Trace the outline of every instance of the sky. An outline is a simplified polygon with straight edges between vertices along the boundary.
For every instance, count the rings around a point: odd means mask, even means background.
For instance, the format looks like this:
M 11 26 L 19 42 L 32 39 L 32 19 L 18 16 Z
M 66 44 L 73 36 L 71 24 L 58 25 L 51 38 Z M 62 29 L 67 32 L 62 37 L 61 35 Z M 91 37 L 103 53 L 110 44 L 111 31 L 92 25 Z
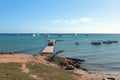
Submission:
M 120 0 L 0 0 L 0 33 L 120 33 Z

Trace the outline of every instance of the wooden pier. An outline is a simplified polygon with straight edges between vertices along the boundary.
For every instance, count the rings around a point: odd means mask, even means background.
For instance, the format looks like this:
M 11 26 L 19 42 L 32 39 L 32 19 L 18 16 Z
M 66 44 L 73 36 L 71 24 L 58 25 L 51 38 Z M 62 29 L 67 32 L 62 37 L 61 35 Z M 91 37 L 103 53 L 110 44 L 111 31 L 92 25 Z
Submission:
M 45 56 L 49 56 L 53 54 L 54 53 L 54 49 L 56 42 L 56 40 L 49 40 L 48 46 L 46 46 L 43 50 L 41 55 Z

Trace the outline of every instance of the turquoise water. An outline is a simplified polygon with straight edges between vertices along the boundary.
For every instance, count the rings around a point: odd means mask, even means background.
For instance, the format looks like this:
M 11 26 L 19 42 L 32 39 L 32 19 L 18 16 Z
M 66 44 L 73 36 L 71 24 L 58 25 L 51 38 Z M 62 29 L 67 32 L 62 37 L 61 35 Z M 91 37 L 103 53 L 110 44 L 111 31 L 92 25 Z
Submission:
M 19 52 L 29 54 L 40 54 L 41 52 L 47 44 L 49 39 L 54 39 L 65 40 L 63 41 L 57 42 L 57 44 L 55 46 L 55 51 L 61 50 L 65 50 L 64 53 L 60 54 L 60 55 L 68 57 L 78 58 L 86 60 L 86 62 L 82 65 L 85 69 L 86 68 L 91 71 L 115 71 L 120 72 L 120 43 L 109 44 L 95 45 L 97 46 L 93 45 L 90 44 L 92 40 L 116 40 L 120 41 L 120 34 L 90 34 L 87 36 L 83 34 L 78 34 L 75 36 L 72 35 L 74 34 L 63 34 L 62 36 L 54 35 L 56 34 L 51 34 L 50 37 L 45 37 L 45 35 L 44 34 L 34 37 L 33 38 L 32 34 L 1 34 L 0 37 L 0 52 Z M 80 43 L 80 45 L 75 45 L 75 43 L 76 41 Z

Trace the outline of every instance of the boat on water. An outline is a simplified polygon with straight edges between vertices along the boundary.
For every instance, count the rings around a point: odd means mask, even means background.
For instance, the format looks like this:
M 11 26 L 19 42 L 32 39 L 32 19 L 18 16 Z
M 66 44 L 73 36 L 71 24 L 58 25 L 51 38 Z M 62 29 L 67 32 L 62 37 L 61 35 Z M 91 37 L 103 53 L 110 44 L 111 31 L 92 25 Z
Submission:
M 85 36 L 88 36 L 88 34 L 85 34 Z
M 101 45 L 102 43 L 105 44 L 110 44 L 115 43 L 119 43 L 119 41 L 115 40 L 109 40 L 105 41 L 92 41 L 91 44 L 94 45 Z
M 120 42 L 116 40 L 106 40 L 108 41 L 104 41 L 101 43 L 107 44 L 118 43 Z
M 49 34 L 45 34 L 45 37 L 50 37 L 50 35 Z
M 79 45 L 79 42 L 75 42 L 76 45 Z
M 32 34 L 33 37 L 37 36 L 35 35 L 37 34 Z
M 62 34 L 57 34 L 58 36 L 62 36 Z
M 111 42 L 113 43 L 119 43 L 119 41 L 115 40 L 113 41 Z
M 63 41 L 65 40 L 63 40 L 57 39 L 59 40 L 55 40 L 59 42 Z
M 75 34 L 74 32 L 73 36 L 77 36 L 76 32 Z
M 101 45 L 101 41 L 92 41 L 91 44 L 94 45 Z

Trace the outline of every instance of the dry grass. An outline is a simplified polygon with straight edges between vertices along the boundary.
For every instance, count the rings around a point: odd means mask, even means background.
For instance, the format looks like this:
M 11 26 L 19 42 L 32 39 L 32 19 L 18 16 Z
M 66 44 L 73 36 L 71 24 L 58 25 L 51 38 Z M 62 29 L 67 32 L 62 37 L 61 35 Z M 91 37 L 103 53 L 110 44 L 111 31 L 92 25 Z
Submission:
M 42 64 L 35 63 L 37 64 L 31 65 L 30 63 L 26 65 L 29 67 L 27 68 L 29 68 L 31 73 L 39 76 L 38 77 L 38 78 L 42 78 L 44 80 L 75 80 L 72 76 L 73 73 L 71 72 L 66 71 L 55 67 Z
M 22 72 L 20 68 L 21 68 L 21 64 L 19 63 L 4 63 L 0 64 L 0 80 L 35 80 L 27 74 Z

